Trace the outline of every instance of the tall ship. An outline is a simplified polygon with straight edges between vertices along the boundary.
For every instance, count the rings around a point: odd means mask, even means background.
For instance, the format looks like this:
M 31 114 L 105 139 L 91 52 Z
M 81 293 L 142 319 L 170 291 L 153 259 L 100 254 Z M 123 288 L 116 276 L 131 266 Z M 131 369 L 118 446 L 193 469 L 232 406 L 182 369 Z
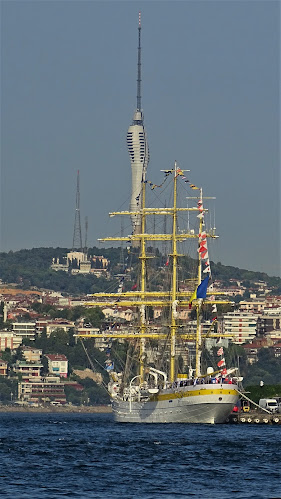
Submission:
M 134 285 L 126 290 L 126 278 L 134 274 L 134 268 L 128 264 L 120 278 L 116 293 L 96 293 L 88 305 L 133 311 L 136 320 L 116 327 L 114 323 L 98 332 L 84 335 L 102 339 L 108 344 L 106 369 L 110 376 L 108 391 L 111 398 L 114 417 L 118 422 L 155 423 L 222 423 L 227 417 L 239 398 L 236 371 L 226 369 L 222 346 L 218 346 L 219 361 L 216 370 L 202 362 L 202 353 L 206 336 L 209 339 L 217 336 L 215 316 L 206 332 L 202 326 L 202 318 L 206 308 L 213 304 L 213 312 L 219 304 L 227 303 L 218 298 L 212 289 L 211 269 L 207 245 L 208 238 L 216 239 L 215 229 L 206 230 L 206 216 L 208 211 L 203 204 L 203 191 L 187 179 L 186 172 L 178 167 L 176 161 L 172 169 L 162 170 L 163 179 L 158 186 L 147 178 L 149 151 L 141 102 L 141 18 L 139 12 L 138 35 L 137 89 L 137 104 L 132 123 L 128 129 L 127 140 L 132 172 L 132 191 L 129 211 L 111 212 L 110 217 L 128 217 L 132 233 L 124 237 L 122 229 L 120 236 L 103 238 L 99 241 L 118 242 L 127 245 L 127 260 L 132 255 L 139 263 Z M 126 356 L 123 365 L 111 359 L 111 345 L 114 340 L 125 343 Z M 194 269 L 189 271 L 185 254 L 192 254 L 191 242 L 194 242 L 196 259 L 190 260 Z M 196 196 L 187 196 L 190 189 Z M 191 201 L 195 206 L 188 207 Z M 195 214 L 195 223 L 191 220 Z
M 222 346 L 218 343 L 217 353 L 221 356 L 216 368 L 207 367 L 206 372 L 202 372 L 201 359 L 205 339 L 221 336 L 215 329 L 217 320 L 214 316 L 208 330 L 202 331 L 202 316 L 206 304 L 216 310 L 216 305 L 227 303 L 212 290 L 211 277 L 211 269 L 207 244 L 208 238 L 217 239 L 214 228 L 207 230 L 205 220 L 208 210 L 204 206 L 203 190 L 190 182 L 186 177 L 186 170 L 178 168 L 176 161 L 172 169 L 162 170 L 163 179 L 159 186 L 146 179 L 146 172 L 144 168 L 140 189 L 141 207 L 137 213 L 141 220 L 141 231 L 126 236 L 108 237 L 99 240 L 112 242 L 119 241 L 130 245 L 139 259 L 139 276 L 136 284 L 131 291 L 124 291 L 122 284 L 116 293 L 96 293 L 90 305 L 103 307 L 112 306 L 125 309 L 129 307 L 137 311 L 137 322 L 116 330 L 112 328 L 90 335 L 97 338 L 103 337 L 109 342 L 115 339 L 128 342 L 127 355 L 123 370 L 119 372 L 114 369 L 113 361 L 108 361 L 110 377 L 108 389 L 111 398 L 114 417 L 117 422 L 144 423 L 223 423 L 232 410 L 239 397 L 238 379 L 235 369 L 226 369 Z M 181 246 L 195 242 L 196 260 L 191 260 L 196 269 L 195 278 L 182 280 L 180 274 L 185 266 L 185 256 L 181 251 Z M 149 269 L 149 265 L 157 251 L 150 245 L 170 245 L 166 262 L 152 273 Z M 190 360 L 188 368 L 181 365 L 177 353 L 179 341 L 184 345 L 191 344 L 195 347 L 193 362 Z M 170 207 L 166 202 L 160 207 L 153 207 L 151 200 L 146 207 L 147 188 L 159 202 L 161 190 L 166 192 L 169 183 L 172 192 Z M 161 357 L 157 361 L 149 359 L 147 352 L 151 347 L 151 341 Z M 133 217 L 135 213 L 131 211 L 110 212 L 110 217 L 121 216 Z M 185 195 L 181 196 L 184 206 L 180 206 L 179 187 Z M 155 222 L 158 217 L 166 222 L 162 225 Z M 161 233 L 154 229 L 161 226 L 166 228 Z M 191 188 L 195 196 L 185 196 Z M 192 226 L 190 218 L 193 214 L 195 221 Z M 134 358 L 134 369 L 129 369 Z M 133 244 L 136 240 L 139 244 L 137 249 Z M 157 290 L 152 289 L 155 280 Z M 160 278 L 156 278 L 158 270 Z M 196 206 L 186 206 L 191 203 Z

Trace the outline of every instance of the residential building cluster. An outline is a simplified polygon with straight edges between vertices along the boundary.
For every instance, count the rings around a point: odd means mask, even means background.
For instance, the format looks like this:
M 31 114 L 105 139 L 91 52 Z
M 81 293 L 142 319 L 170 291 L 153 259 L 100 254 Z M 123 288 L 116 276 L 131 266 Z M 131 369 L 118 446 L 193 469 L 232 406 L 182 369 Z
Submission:
M 49 354 L 45 355 L 48 361 L 48 374 L 42 377 L 41 372 L 43 367 L 42 360 L 42 350 L 40 349 L 22 345 L 21 348 L 22 360 L 17 360 L 11 367 L 12 373 L 18 376 L 18 387 L 17 402 L 23 405 L 27 404 L 36 405 L 48 404 L 61 405 L 66 403 L 66 398 L 64 390 L 64 383 L 61 378 L 66 378 L 68 373 L 68 359 L 63 355 L 55 355 Z M 8 362 L 0 358 L 0 374 L 3 376 L 9 376 L 8 366 Z
M 95 346 L 105 351 L 107 343 L 104 339 L 104 328 L 109 330 L 114 328 L 115 332 L 127 330 L 132 330 L 132 326 L 137 314 L 136 307 L 121 308 L 118 304 L 111 307 L 106 305 L 103 309 L 105 320 L 101 331 L 94 328 L 81 318 L 76 322 L 64 319 L 54 319 L 45 314 L 36 312 L 32 307 L 34 302 L 51 305 L 62 310 L 88 303 L 89 297 L 85 296 L 78 299 L 73 297 L 65 297 L 61 293 L 49 291 L 25 291 L 14 288 L 7 288 L 1 287 L 0 296 L 4 326 L 0 331 L 0 376 L 9 376 L 7 361 L 1 358 L 1 351 L 8 349 L 14 351 L 21 346 L 23 356 L 23 360 L 17 361 L 13 367 L 13 371 L 19 378 L 18 400 L 24 403 L 65 403 L 64 384 L 68 374 L 68 362 L 67 358 L 54 352 L 45 356 L 48 363 L 48 375 L 42 377 L 42 351 L 23 346 L 24 339 L 33 340 L 44 331 L 48 337 L 55 331 L 59 329 L 67 332 L 72 328 L 78 334 L 101 333 L 101 338 L 95 339 Z M 260 296 L 250 292 L 250 298 L 234 303 L 231 311 L 218 315 L 216 324 L 217 332 L 222 338 L 223 345 L 228 346 L 229 340 L 244 347 L 249 363 L 256 362 L 260 348 L 272 348 L 276 357 L 281 357 L 281 296 L 274 296 L 270 294 L 270 290 L 264 283 L 260 283 Z M 183 342 L 179 340 L 176 345 L 177 352 L 182 356 L 185 365 L 189 365 L 194 353 L 194 346 L 192 341 Z M 242 290 L 244 295 L 245 288 L 238 282 L 233 282 L 229 288 L 223 288 L 221 282 L 214 282 L 214 292 L 221 291 L 227 296 L 239 295 L 238 290 Z M 178 319 L 187 322 L 191 332 L 195 325 L 191 319 L 189 309 L 178 306 Z M 161 325 L 161 309 L 155 307 L 151 321 L 151 330 L 156 332 Z M 148 360 L 152 362 L 155 355 L 159 354 L 152 348 L 146 352 Z M 206 341 L 206 347 L 211 350 L 216 340 L 209 337 Z M 210 320 L 202 323 L 203 333 L 207 333 L 210 328 Z M 186 289 L 183 282 L 181 289 Z M 107 261 L 101 264 L 108 265 Z M 10 327 L 6 327 L 8 321 Z

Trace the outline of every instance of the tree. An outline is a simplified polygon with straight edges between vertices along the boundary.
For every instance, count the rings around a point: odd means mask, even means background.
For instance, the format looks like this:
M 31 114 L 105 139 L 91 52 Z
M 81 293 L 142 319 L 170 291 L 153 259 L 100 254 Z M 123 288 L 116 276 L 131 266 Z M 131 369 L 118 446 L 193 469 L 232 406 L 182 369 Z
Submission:
M 17 394 L 17 380 L 13 380 L 5 378 L 0 377 L 0 402 L 6 404 L 11 402 L 16 398 Z
M 69 337 L 67 332 L 60 328 L 56 328 L 51 334 L 49 339 L 48 346 L 49 353 L 54 352 L 59 354 L 63 354 L 66 350 L 66 348 L 69 343 Z
M 41 375 L 44 376 L 48 374 L 49 370 L 48 363 L 48 358 L 43 355 L 41 358 L 41 363 L 43 367 L 41 369 Z
M 89 308 L 85 309 L 85 316 L 86 318 L 93 327 L 100 328 L 101 324 L 101 323 L 104 319 L 104 315 L 102 311 L 99 307 L 95 307 L 93 308 Z

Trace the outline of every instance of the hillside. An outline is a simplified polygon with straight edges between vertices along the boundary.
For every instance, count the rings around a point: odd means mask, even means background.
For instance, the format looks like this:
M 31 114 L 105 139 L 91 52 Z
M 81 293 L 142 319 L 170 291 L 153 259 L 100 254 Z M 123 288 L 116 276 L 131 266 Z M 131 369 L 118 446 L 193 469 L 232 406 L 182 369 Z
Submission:
M 56 272 L 50 269 L 53 258 L 59 258 L 61 262 L 69 250 L 66 248 L 34 248 L 29 250 L 23 250 L 5 253 L 0 253 L 0 278 L 4 284 L 14 283 L 23 289 L 38 288 L 50 289 L 76 295 L 103 291 L 114 285 L 117 281 L 112 276 L 109 280 L 102 277 L 98 278 L 93 275 L 72 275 L 62 271 Z M 212 263 L 212 273 L 213 279 L 222 281 L 223 285 L 227 286 L 231 279 L 241 280 L 247 288 L 255 288 L 255 283 L 259 281 L 265 282 L 270 286 L 274 288 L 274 294 L 281 294 L 281 279 L 278 277 L 271 277 L 264 273 L 251 271 L 230 266 L 225 266 L 220 263 Z M 93 247 L 88 250 L 88 255 L 102 255 L 110 260 L 110 264 L 109 269 L 112 275 L 122 272 L 121 255 L 121 248 L 101 248 Z M 130 263 L 132 279 L 134 278 L 138 259 L 136 254 L 123 249 L 123 257 L 124 261 L 129 259 Z M 165 258 L 157 249 L 154 253 L 154 269 L 163 266 L 163 262 Z M 194 265 L 194 261 L 187 257 L 182 258 L 182 265 L 188 272 Z M 127 282 L 128 289 L 130 289 L 131 282 Z

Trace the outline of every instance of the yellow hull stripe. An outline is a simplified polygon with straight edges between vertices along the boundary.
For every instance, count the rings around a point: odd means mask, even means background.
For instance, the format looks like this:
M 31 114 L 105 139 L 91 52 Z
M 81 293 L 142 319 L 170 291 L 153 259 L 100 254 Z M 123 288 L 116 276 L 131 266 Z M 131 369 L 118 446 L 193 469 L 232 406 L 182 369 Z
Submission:
M 232 396 L 238 395 L 238 394 L 237 390 L 233 389 L 210 389 L 200 388 L 202 389 L 191 391 L 181 391 L 173 393 L 161 394 L 153 396 L 150 400 L 153 401 L 159 401 L 176 399 L 186 397 L 202 396 L 211 395 L 234 395 Z

